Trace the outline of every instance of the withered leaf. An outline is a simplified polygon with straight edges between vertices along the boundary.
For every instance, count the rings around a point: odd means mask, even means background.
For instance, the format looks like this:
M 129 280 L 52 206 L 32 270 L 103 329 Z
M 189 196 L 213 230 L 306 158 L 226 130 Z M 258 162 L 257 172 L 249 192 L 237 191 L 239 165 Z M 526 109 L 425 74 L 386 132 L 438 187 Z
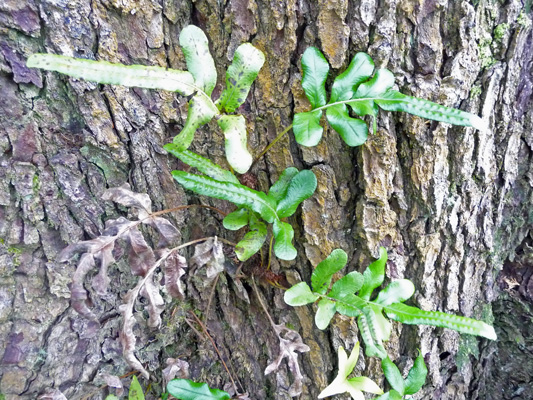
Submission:
M 59 390 L 57 389 L 47 388 L 49 389 L 46 389 L 45 393 L 38 397 L 39 400 L 67 400 L 66 396 Z
M 76 270 L 73 276 L 71 287 L 71 305 L 77 312 L 86 318 L 94 321 L 98 321 L 96 315 L 92 312 L 87 303 L 88 295 L 83 285 L 84 278 L 91 269 L 95 267 L 94 255 L 90 253 L 84 253 L 81 257 Z
M 166 387 L 171 380 L 176 378 L 181 379 L 189 379 L 189 363 L 181 359 L 167 358 L 166 363 L 167 367 L 162 370 L 163 375 L 164 387 Z
M 201 267 L 207 265 L 206 274 L 209 281 L 213 280 L 220 272 L 224 271 L 224 264 L 225 258 L 223 252 L 223 246 L 217 239 L 217 237 L 213 237 L 196 246 L 194 255 L 190 260 L 191 263 Z
M 155 328 L 159 327 L 161 324 L 161 319 L 160 315 L 164 310 L 164 301 L 160 293 L 158 285 L 155 285 L 151 276 L 145 283 L 140 292 L 142 296 L 148 300 L 149 304 L 147 310 L 149 315 L 148 326 Z
M 166 247 L 175 242 L 179 239 L 179 231 L 171 222 L 164 218 L 158 217 L 148 217 L 150 218 L 143 219 L 141 223 L 149 225 L 158 230 L 159 236 L 158 248 Z
M 119 311 L 122 315 L 123 319 L 123 323 L 120 331 L 119 332 L 119 340 L 122 346 L 124 359 L 125 359 L 129 366 L 138 371 L 147 379 L 149 379 L 149 374 L 136 357 L 134 353 L 136 343 L 136 339 L 133 333 L 133 328 L 136 322 L 133 313 L 134 304 L 140 289 L 141 280 L 135 288 L 129 291 L 124 297 L 125 303 L 119 307 Z
M 302 391 L 303 383 L 303 377 L 298 362 L 298 354 L 295 352 L 308 352 L 310 349 L 303 341 L 299 333 L 288 328 L 284 324 L 274 325 L 273 326 L 280 341 L 280 352 L 277 358 L 267 366 L 264 373 L 267 375 L 277 370 L 284 358 L 287 358 L 287 362 L 290 370 L 294 377 L 294 381 L 289 389 L 289 396 L 294 397 L 300 395 Z
M 123 395 L 124 391 L 123 385 L 121 380 L 118 376 L 105 373 L 101 375 L 101 378 L 105 381 L 106 385 L 115 389 L 116 396 L 120 396 L 119 397 Z
M 142 234 L 137 227 L 132 227 L 124 237 L 128 245 L 128 262 L 132 271 L 133 275 L 140 276 L 144 276 L 151 266 L 155 264 L 155 256 L 150 246 L 146 242 Z
M 106 295 L 110 280 L 108 276 L 108 268 L 111 264 L 115 262 L 113 255 L 114 242 L 102 248 L 102 250 L 98 253 L 98 257 L 100 264 L 100 268 L 99 272 L 92 280 L 92 286 L 97 294 L 100 296 L 104 296 Z
M 102 200 L 110 200 L 125 206 L 128 207 L 132 207 L 144 210 L 149 214 L 151 213 L 151 201 L 150 197 L 146 194 L 142 193 L 136 193 L 132 191 L 128 183 L 124 183 L 122 186 L 113 188 L 106 190 L 102 196 Z
M 91 253 L 96 256 L 104 248 L 109 245 L 114 243 L 118 238 L 132 226 L 138 224 L 138 222 L 133 222 L 121 217 L 115 220 L 110 220 L 106 221 L 106 228 L 99 237 L 89 240 L 71 244 L 61 251 L 58 257 L 58 262 L 66 262 L 76 254 L 85 253 Z
M 185 268 L 187 268 L 187 262 L 185 258 L 176 252 L 173 252 L 165 261 L 163 265 L 164 277 L 165 283 L 165 287 L 167 291 L 172 297 L 182 299 L 185 297 L 184 289 L 183 284 L 180 279 L 185 273 Z

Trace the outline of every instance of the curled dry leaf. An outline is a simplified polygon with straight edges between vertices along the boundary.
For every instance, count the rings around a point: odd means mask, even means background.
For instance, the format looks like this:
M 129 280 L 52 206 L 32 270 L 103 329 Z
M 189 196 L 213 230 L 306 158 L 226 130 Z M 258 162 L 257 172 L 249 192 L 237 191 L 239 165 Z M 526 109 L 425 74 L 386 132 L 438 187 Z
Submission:
M 171 380 L 176 378 L 181 379 L 189 379 L 189 363 L 181 359 L 167 358 L 166 363 L 167 367 L 162 370 L 163 375 L 164 387 L 166 387 Z
M 165 261 L 163 265 L 164 277 L 165 283 L 165 287 L 167 291 L 172 297 L 182 299 L 185 297 L 184 289 L 182 281 L 180 279 L 185 273 L 185 268 L 187 268 L 187 263 L 185 258 L 177 253 L 178 252 L 173 252 Z
M 147 308 L 148 314 L 149 314 L 148 325 L 153 328 L 158 328 L 161 324 L 161 319 L 160 315 L 164 310 L 164 301 L 160 293 L 159 285 L 154 284 L 151 276 L 145 283 L 140 292 L 140 294 L 148 300 L 149 304 Z
M 178 229 L 171 224 L 167 219 L 150 215 L 152 212 L 152 204 L 148 195 L 143 193 L 136 193 L 131 190 L 129 184 L 125 183 L 124 185 L 115 188 L 111 188 L 104 192 L 102 199 L 113 201 L 127 207 L 132 207 L 139 210 L 139 220 L 144 224 L 150 225 L 157 230 L 160 236 L 159 240 L 158 247 L 164 247 L 175 241 L 179 235 Z
M 132 271 L 133 275 L 140 276 L 144 276 L 146 273 L 155 262 L 155 256 L 151 247 L 146 242 L 142 234 L 136 226 L 130 229 L 124 237 L 125 240 L 128 245 L 128 262 Z
M 46 389 L 45 393 L 38 397 L 39 400 L 67 400 L 66 396 L 59 390 L 57 389 L 53 389 L 50 388 Z
M 98 274 L 93 277 L 91 285 L 97 294 L 102 297 L 107 294 L 107 290 L 109 286 L 110 280 L 108 276 L 108 267 L 115 262 L 114 258 L 113 253 L 114 244 L 113 243 L 102 248 L 97 258 L 99 259 L 100 265 L 100 269 Z
M 294 381 L 289 389 L 289 395 L 293 397 L 300 395 L 302 391 L 303 383 L 303 377 L 298 362 L 298 354 L 295 352 L 308 352 L 310 349 L 303 341 L 299 333 L 288 328 L 284 324 L 274 325 L 273 326 L 280 341 L 280 352 L 277 358 L 267 366 L 264 373 L 267 375 L 277 370 L 284 358 L 287 358 L 287 362 L 290 370 L 294 377 Z
M 152 213 L 151 206 L 152 205 L 150 197 L 144 193 L 136 193 L 132 191 L 128 183 L 124 183 L 122 186 L 113 188 L 106 190 L 102 196 L 102 200 L 110 200 L 114 202 L 118 203 L 127 207 L 132 207 L 137 208 L 143 210 L 148 214 Z
M 139 286 L 142 280 L 135 288 L 129 291 L 124 297 L 124 303 L 118 308 L 123 318 L 123 324 L 119 333 L 119 340 L 122 346 L 124 359 L 125 359 L 129 366 L 138 371 L 147 379 L 149 379 L 149 374 L 136 357 L 134 353 L 135 349 L 136 341 L 135 335 L 133 333 L 133 329 L 136 321 L 133 315 L 133 311 L 134 303 L 140 290 Z
M 217 237 L 213 237 L 196 246 L 194 255 L 190 260 L 192 264 L 196 264 L 198 267 L 207 266 L 206 273 L 209 282 L 213 280 L 220 272 L 224 271 L 224 264 L 225 260 L 222 243 L 217 240 Z
M 90 309 L 87 303 L 88 295 L 83 283 L 86 276 L 92 268 L 96 266 L 95 259 L 98 259 L 100 264 L 100 270 L 93 280 L 92 285 L 98 295 L 102 296 L 106 294 L 109 283 L 109 279 L 107 275 L 108 268 L 115 260 L 112 254 L 117 239 L 132 228 L 138 224 L 138 222 L 133 222 L 121 217 L 115 220 L 110 220 L 106 222 L 106 227 L 101 236 L 90 240 L 84 241 L 70 245 L 61 252 L 58 257 L 59 262 L 66 262 L 76 254 L 81 254 L 76 271 L 73 276 L 71 287 L 71 303 L 73 308 L 86 318 L 97 321 L 97 317 Z
M 230 382 L 229 382 L 224 385 L 223 390 L 229 394 L 233 400 L 251 400 L 247 392 L 240 394 L 239 393 L 235 391 L 235 389 L 234 385 Z
M 114 388 L 115 390 L 116 395 L 120 397 L 121 396 L 123 395 L 124 391 L 123 385 L 121 380 L 119 376 L 104 373 L 104 374 L 101 375 L 102 380 L 103 379 L 107 386 Z
M 172 253 L 172 251 L 168 251 L 163 253 L 155 263 L 148 269 L 143 277 L 139 281 L 135 287 L 129 291 L 124 297 L 124 303 L 118 308 L 123 318 L 123 325 L 119 333 L 119 339 L 122 345 L 124 358 L 130 366 L 140 372 L 144 377 L 149 378 L 149 374 L 136 357 L 134 353 L 135 349 L 136 339 L 133 333 L 133 328 L 136 322 L 133 313 L 135 302 L 139 294 L 143 290 L 146 296 L 153 292 L 150 286 L 153 286 L 152 276 L 155 270 L 161 266 Z M 160 323 L 159 310 L 162 309 L 159 305 L 159 300 L 150 300 L 151 304 L 149 308 L 150 317 L 149 324 L 156 326 Z
M 166 219 L 151 215 L 151 201 L 148 195 L 132 192 L 127 183 L 120 187 L 107 190 L 102 197 L 105 200 L 111 200 L 127 207 L 132 207 L 138 210 L 139 220 L 131 221 L 123 217 L 106 222 L 106 228 L 100 237 L 70 245 L 61 252 L 58 258 L 60 262 L 65 262 L 77 254 L 81 255 L 71 284 L 71 301 L 73 308 L 88 319 L 99 321 L 87 304 L 88 294 L 84 287 L 84 280 L 89 271 L 99 263 L 101 271 L 92 279 L 92 286 L 99 296 L 105 296 L 110 280 L 107 274 L 108 268 L 115 260 L 113 253 L 118 238 L 125 240 L 128 261 L 133 274 L 140 277 L 138 284 L 124 296 L 124 303 L 118 308 L 123 318 L 123 324 L 119 336 L 125 358 L 128 364 L 148 379 L 149 375 L 134 354 L 136 341 L 132 330 L 136 322 L 133 313 L 135 302 L 139 294 L 148 300 L 147 311 L 149 315 L 148 326 L 159 327 L 161 323 L 161 314 L 164 309 L 164 301 L 160 293 L 160 287 L 153 279 L 153 272 L 164 263 L 167 289 L 172 296 L 183 297 L 183 289 L 179 280 L 187 266 L 184 258 L 165 248 L 159 249 L 157 257 L 137 227 L 142 223 L 153 227 L 159 232 L 159 245 L 165 245 L 179 238 L 179 231 Z M 211 258 L 216 259 L 220 251 L 215 240 Z M 172 261 L 165 263 L 170 255 L 176 256 Z
M 76 270 L 74 274 L 71 286 L 71 305 L 77 312 L 89 320 L 98 321 L 98 319 L 89 307 L 87 303 L 88 295 L 83 285 L 84 278 L 91 269 L 95 267 L 94 256 L 90 253 L 84 253 L 81 257 Z
M 147 218 L 142 220 L 142 224 L 146 224 L 151 226 L 157 230 L 159 234 L 159 241 L 157 245 L 158 248 L 166 247 L 173 243 L 179 239 L 180 233 L 178 229 L 171 223 L 167 219 L 160 217 L 153 217 L 151 216 Z

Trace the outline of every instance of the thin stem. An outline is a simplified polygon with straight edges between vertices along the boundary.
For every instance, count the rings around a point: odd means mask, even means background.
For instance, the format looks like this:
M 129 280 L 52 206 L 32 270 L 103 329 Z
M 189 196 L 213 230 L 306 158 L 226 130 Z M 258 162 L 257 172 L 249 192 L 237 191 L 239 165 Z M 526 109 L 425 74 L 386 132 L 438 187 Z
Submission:
M 325 105 L 308 111 L 320 111 L 337 105 L 344 104 L 349 104 L 363 101 L 374 100 L 379 100 L 382 98 L 362 98 L 358 99 L 353 99 L 341 101 Z M 280 133 L 276 137 L 256 158 L 252 164 L 252 166 L 256 164 L 258 160 L 284 136 L 293 126 L 293 124 L 291 124 Z M 387 100 L 386 98 L 382 100 Z
M 269 270 L 271 266 L 272 252 L 272 248 L 273 244 L 274 236 L 272 236 L 269 244 L 269 248 L 268 261 L 267 270 Z
M 252 164 L 252 167 L 263 155 L 281 139 L 292 127 L 293 125 L 291 124 L 280 133 L 279 133 L 273 141 L 258 155 Z
M 205 313 L 205 317 L 204 319 L 206 323 L 207 323 L 211 306 L 212 300 L 213 300 L 220 274 L 217 274 L 215 279 L 213 285 L 208 301 L 207 307 Z
M 198 207 L 203 208 L 207 208 L 217 212 L 225 216 L 228 214 L 219 209 L 215 207 L 206 205 L 194 204 L 190 204 L 192 205 L 185 205 L 176 207 L 155 212 L 143 219 L 148 219 L 151 217 L 157 216 L 172 212 L 178 211 L 189 208 Z
M 363 101 L 374 100 L 388 100 L 384 98 L 380 98 L 376 97 L 377 98 L 361 98 L 345 100 L 340 101 L 328 104 L 325 105 L 314 109 L 309 111 L 310 112 L 319 111 L 338 105 L 355 103 Z
M 194 313 L 195 312 L 190 311 L 190 315 L 191 314 L 202 329 L 211 342 L 221 361 L 223 365 L 226 370 L 231 381 L 234 389 L 236 393 L 240 393 L 237 389 L 237 387 L 232 375 L 229 370 L 224 360 L 213 339 L 209 333 L 208 334 L 207 328 L 202 322 Z M 241 387 L 242 389 L 242 384 Z
M 258 288 L 255 281 L 254 277 L 252 275 L 252 281 L 253 287 L 260 303 L 272 326 L 275 331 L 276 329 L 276 325 L 268 312 L 267 308 L 262 299 Z

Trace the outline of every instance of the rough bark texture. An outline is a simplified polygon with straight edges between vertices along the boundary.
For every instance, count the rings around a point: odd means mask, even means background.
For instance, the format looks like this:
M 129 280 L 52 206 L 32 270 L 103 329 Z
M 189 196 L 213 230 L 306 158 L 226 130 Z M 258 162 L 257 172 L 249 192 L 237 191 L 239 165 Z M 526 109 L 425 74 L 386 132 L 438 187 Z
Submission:
M 396 327 L 387 348 L 402 367 L 422 349 L 430 370 L 426 386 L 417 398 L 460 399 L 527 399 L 532 392 L 531 325 L 533 293 L 531 231 L 533 224 L 533 106 L 533 38 L 528 11 L 521 1 L 343 0 L 296 1 L 232 0 L 72 0 L 5 0 L 0 3 L 0 238 L 0 392 L 8 399 L 33 399 L 50 388 L 60 389 L 69 399 L 84 397 L 102 383 L 101 373 L 122 374 L 128 371 L 118 341 L 120 297 L 136 284 L 123 260 L 111 269 L 112 291 L 106 299 L 91 297 L 102 325 L 84 320 L 69 307 L 69 283 L 75 266 L 53 261 L 66 244 L 100 235 L 106 220 L 124 212 L 99 198 L 106 188 L 129 182 L 136 191 L 149 193 L 157 210 L 198 201 L 231 211 L 231 204 L 192 196 L 174 183 L 169 172 L 179 164 L 161 149 L 179 130 L 186 118 L 186 99 L 170 93 L 98 85 L 24 67 L 30 53 L 47 52 L 134 64 L 186 67 L 178 43 L 179 30 L 192 22 L 206 31 L 222 84 L 225 70 L 238 44 L 249 40 L 266 54 L 265 64 L 242 111 L 248 121 L 250 149 L 257 154 L 291 121 L 294 112 L 309 107 L 300 85 L 299 57 L 309 45 L 320 47 L 336 73 L 343 70 L 356 51 L 368 51 L 378 66 L 392 69 L 403 92 L 476 113 L 490 121 L 491 131 L 482 132 L 425 121 L 405 114 L 380 113 L 378 132 L 361 148 L 347 148 L 331 130 L 316 148 L 300 148 L 289 133 L 253 170 L 263 191 L 289 165 L 312 168 L 319 180 L 317 192 L 290 221 L 296 227 L 297 261 L 275 263 L 273 269 L 285 272 L 290 283 L 309 278 L 313 267 L 334 248 L 344 248 L 352 258 L 348 269 L 363 269 L 382 244 L 389 249 L 388 277 L 412 279 L 418 289 L 414 302 L 419 306 L 494 321 L 501 341 L 494 343 L 431 327 Z M 232 282 L 221 275 L 207 323 L 212 337 L 252 399 L 287 399 L 292 376 L 285 366 L 266 378 L 262 371 L 277 355 L 278 341 L 249 284 L 250 305 L 238 297 Z M 229 380 L 210 342 L 199 338 L 186 322 L 186 309 L 205 310 L 212 289 L 193 276 L 187 276 L 187 302 L 168 304 L 161 330 L 150 330 L 138 312 L 138 358 L 153 376 L 153 397 L 160 393 L 161 371 L 168 356 L 188 360 L 192 378 L 222 388 Z M 314 328 L 312 307 L 290 308 L 283 303 L 281 290 L 263 284 L 260 289 L 276 322 L 294 326 L 312 350 L 299 358 L 306 381 L 301 399 L 314 399 L 335 374 L 336 347 L 352 348 L 358 332 L 353 321 L 336 317 L 333 327 L 323 333 Z M 172 214 L 184 241 L 214 234 L 239 239 L 223 230 L 219 216 L 205 209 Z M 223 142 L 214 122 L 197 132 L 193 149 L 224 165 Z M 380 381 L 379 361 L 362 357 L 357 370 Z M 90 398 L 103 398 L 106 392 L 98 389 Z

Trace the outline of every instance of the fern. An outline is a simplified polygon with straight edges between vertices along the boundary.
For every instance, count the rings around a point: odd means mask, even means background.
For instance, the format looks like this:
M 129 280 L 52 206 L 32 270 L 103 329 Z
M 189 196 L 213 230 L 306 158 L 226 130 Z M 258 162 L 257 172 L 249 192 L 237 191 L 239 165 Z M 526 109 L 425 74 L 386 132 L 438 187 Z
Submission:
M 365 121 L 350 116 L 349 107 L 357 115 L 361 117 L 368 115 L 374 118 L 373 128 L 376 132 L 376 118 L 380 107 L 387 111 L 401 111 L 425 118 L 462 126 L 471 126 L 482 131 L 486 127 L 485 123 L 475 115 L 428 101 L 405 95 L 393 89 L 395 79 L 393 75 L 388 69 L 380 69 L 374 72 L 374 62 L 367 53 L 357 53 L 346 70 L 335 79 L 332 86 L 330 99 L 328 103 L 325 84 L 329 71 L 329 66 L 321 51 L 311 46 L 304 53 L 301 60 L 303 73 L 302 86 L 312 107 L 311 111 L 295 114 L 293 124 L 296 141 L 303 146 L 315 146 L 321 140 L 323 129 L 320 123 L 322 112 L 326 110 L 326 118 L 331 127 L 338 133 L 348 146 L 359 146 L 367 140 L 368 130 Z
M 267 237 L 267 227 L 260 219 L 273 224 L 274 252 L 277 257 L 284 260 L 291 260 L 295 258 L 297 253 L 292 243 L 294 235 L 294 231 L 291 225 L 281 220 L 294 214 L 299 204 L 313 194 L 317 185 L 316 177 L 310 170 L 299 171 L 294 168 L 289 168 L 284 171 L 277 182 L 272 186 L 268 194 L 254 190 L 235 182 L 236 178 L 228 171 L 224 170 L 202 157 L 189 151 L 181 151 L 173 144 L 169 144 L 164 148 L 183 161 L 198 169 L 209 176 L 198 175 L 182 171 L 173 171 L 172 175 L 185 188 L 199 194 L 215 198 L 230 201 L 240 208 L 225 217 L 223 223 L 226 228 L 232 230 L 237 230 L 249 224 L 251 230 L 237 245 L 235 249 L 238 258 L 242 261 L 247 260 L 261 248 Z
M 386 352 L 383 346 L 383 341 L 389 340 L 391 327 L 383 312 L 390 319 L 408 324 L 429 325 L 452 329 L 460 332 L 484 337 L 496 341 L 496 335 L 492 326 L 478 320 L 436 311 L 428 311 L 402 304 L 414 294 L 415 288 L 411 281 L 404 279 L 394 281 L 382 290 L 371 300 L 373 291 L 382 284 L 385 276 L 384 272 L 387 256 L 385 249 L 381 247 L 379 259 L 370 264 L 363 274 L 352 272 L 339 280 L 329 289 L 333 274 L 341 270 L 346 264 L 346 254 L 340 249 L 334 250 L 329 257 L 317 265 L 311 277 L 311 289 L 306 282 L 299 282 L 285 292 L 284 299 L 287 304 L 294 306 L 300 306 L 318 301 L 318 307 L 315 319 L 317 327 L 325 329 L 336 312 L 352 317 L 356 317 L 360 332 L 365 343 L 365 351 L 368 356 L 386 357 Z
M 181 31 L 179 39 L 189 71 L 182 71 L 158 67 L 135 65 L 129 66 L 101 61 L 88 60 L 49 54 L 34 54 L 28 58 L 27 67 L 40 68 L 99 83 L 173 91 L 185 96 L 194 95 L 189 101 L 187 120 L 181 132 L 174 138 L 173 143 L 181 150 L 185 150 L 191 145 L 196 131 L 222 112 L 232 113 L 243 104 L 257 75 L 265 60 L 262 52 L 247 42 L 237 48 L 233 61 L 226 73 L 226 87 L 218 101 L 212 101 L 211 95 L 217 81 L 217 73 L 213 59 L 209 52 L 208 40 L 202 30 L 190 24 Z M 237 173 L 246 173 L 252 164 L 252 157 L 247 148 L 247 139 L 245 119 L 240 115 L 222 115 L 217 124 L 224 133 L 226 145 L 226 155 L 229 163 Z

